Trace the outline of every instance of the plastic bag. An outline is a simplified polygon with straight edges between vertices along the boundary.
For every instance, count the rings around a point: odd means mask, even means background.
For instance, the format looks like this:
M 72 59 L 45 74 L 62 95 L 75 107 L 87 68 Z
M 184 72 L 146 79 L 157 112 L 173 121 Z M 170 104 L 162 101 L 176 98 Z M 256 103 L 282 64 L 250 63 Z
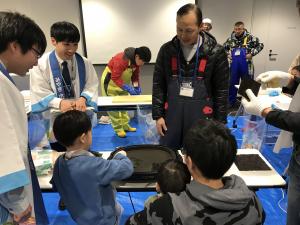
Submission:
M 49 119 L 42 114 L 44 113 L 31 113 L 28 122 L 28 140 L 30 149 L 34 149 L 36 146 L 40 144 L 44 146 L 48 146 L 49 144 L 47 137 L 47 132 L 49 128 Z
M 252 115 L 251 115 L 245 117 L 244 120 L 243 135 L 242 144 L 241 148 L 247 148 L 261 150 L 261 147 L 264 139 L 265 129 L 266 124 L 264 118 Z
M 152 119 L 152 113 L 150 109 L 146 110 L 143 110 L 139 108 L 141 107 L 137 107 L 137 116 L 138 122 L 141 128 L 144 135 L 144 138 L 145 144 L 159 144 L 159 141 L 160 137 L 157 131 L 156 126 L 156 121 Z
M 32 150 L 31 152 L 32 158 L 34 162 L 36 172 L 37 176 L 49 175 L 51 174 L 53 165 L 52 152 L 51 150 Z

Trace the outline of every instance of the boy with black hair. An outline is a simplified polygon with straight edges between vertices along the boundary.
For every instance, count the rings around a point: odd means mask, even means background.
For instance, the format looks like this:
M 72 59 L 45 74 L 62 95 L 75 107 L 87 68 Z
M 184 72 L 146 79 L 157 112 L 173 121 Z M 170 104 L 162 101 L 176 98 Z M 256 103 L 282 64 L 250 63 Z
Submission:
M 185 190 L 186 186 L 186 184 L 190 183 L 191 179 L 191 175 L 187 167 L 183 162 L 176 160 L 168 160 L 161 164 L 161 165 L 158 171 L 157 178 L 156 186 L 156 190 L 158 193 L 157 195 L 151 196 L 147 199 L 145 203 L 145 207 L 149 206 L 150 204 L 151 203 L 160 197 L 164 194 L 171 193 L 179 193 Z
M 44 55 L 39 61 L 37 66 L 30 70 L 30 82 L 31 94 L 32 112 L 43 112 L 50 109 L 58 110 L 62 112 L 75 109 L 85 112 L 88 107 L 92 107 L 94 111 L 97 111 L 98 87 L 98 78 L 92 63 L 77 53 L 78 45 L 80 38 L 80 34 L 78 28 L 70 22 L 63 21 L 54 23 L 51 27 L 51 42 L 56 49 Z M 64 151 L 65 149 L 54 140 L 50 140 L 52 149 L 59 151 Z M 54 112 L 52 112 L 50 118 L 50 135 L 55 116 Z M 92 112 L 90 116 L 96 116 Z
M 167 195 L 168 192 L 175 193 L 179 193 L 185 190 L 186 184 L 190 183 L 191 178 L 191 174 L 189 172 L 187 167 L 184 163 L 177 160 L 169 160 L 163 163 L 158 171 L 157 179 L 157 183 L 156 187 L 157 191 Z
M 174 224 L 192 225 L 207 224 L 234 224 L 253 225 L 262 224 L 264 219 L 262 208 L 257 198 L 253 192 L 249 190 L 244 182 L 241 178 L 234 175 L 223 177 L 225 173 L 231 166 L 236 158 L 237 148 L 236 140 L 229 130 L 222 123 L 211 120 L 199 120 L 187 133 L 184 140 L 183 147 L 184 159 L 193 179 L 190 183 L 186 185 L 186 190 L 182 192 L 178 195 L 171 193 L 166 194 L 159 198 L 142 211 L 131 217 L 127 224 L 145 224 L 149 225 Z
M 117 224 L 120 214 L 120 210 L 115 198 L 115 191 L 110 182 L 124 179 L 130 176 L 133 172 L 133 166 L 131 162 L 126 156 L 126 151 L 119 151 L 112 160 L 106 160 L 100 157 L 96 157 L 89 150 L 92 141 L 91 124 L 89 117 L 83 112 L 76 110 L 71 110 L 57 116 L 54 122 L 53 129 L 55 137 L 60 143 L 67 148 L 67 152 L 58 158 L 54 166 L 53 176 L 51 181 L 54 187 L 59 193 L 62 199 L 66 204 L 66 208 L 70 213 L 71 217 L 80 225 L 95 224 L 99 225 L 102 224 Z
M 101 85 L 102 95 L 107 96 L 134 95 L 140 95 L 142 90 L 141 89 L 139 80 L 140 72 L 140 67 L 144 65 L 145 62 L 149 62 L 151 58 L 151 52 L 149 48 L 145 46 L 137 48 L 130 47 L 112 57 L 102 74 L 101 81 Z M 117 136 L 122 138 L 126 137 L 126 131 L 131 132 L 135 132 L 136 128 L 131 127 L 129 124 L 129 117 L 126 111 L 112 111 L 107 113 L 110 117 L 112 126 Z
M 40 27 L 31 19 L 16 12 L 10 12 L 0 11 L 0 100 L 1 116 L 0 129 L 2 131 L 0 139 L 0 224 L 12 220 L 16 223 L 21 224 L 25 222 L 28 224 L 37 224 L 41 225 L 48 224 L 48 219 L 46 214 L 31 155 L 28 149 L 28 138 L 27 117 L 24 106 L 24 99 L 15 84 L 9 73 L 14 73 L 19 76 L 25 76 L 29 69 L 36 65 L 39 57 L 42 55 L 46 47 L 46 39 L 44 34 Z M 12 218 L 8 218 L 10 214 Z

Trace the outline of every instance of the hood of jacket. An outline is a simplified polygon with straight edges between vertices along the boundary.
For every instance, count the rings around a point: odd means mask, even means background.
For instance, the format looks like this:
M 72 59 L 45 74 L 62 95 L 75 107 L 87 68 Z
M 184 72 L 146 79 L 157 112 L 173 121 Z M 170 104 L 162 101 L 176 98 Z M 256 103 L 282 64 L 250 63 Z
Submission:
M 244 181 L 240 177 L 233 175 L 223 178 L 224 187 L 220 189 L 214 189 L 212 188 L 194 181 L 187 185 L 187 189 L 193 199 L 200 202 L 205 205 L 207 205 L 216 209 L 223 210 L 241 210 L 245 208 L 251 199 L 253 199 L 254 193 L 248 189 Z
M 131 47 L 129 47 L 125 49 L 124 52 L 124 57 L 130 61 L 131 65 L 135 65 L 136 64 L 135 61 L 135 48 Z
M 238 40 L 242 39 L 250 35 L 250 34 L 246 29 L 241 36 L 237 37 L 236 38 L 235 32 L 232 32 L 231 35 L 231 39 Z

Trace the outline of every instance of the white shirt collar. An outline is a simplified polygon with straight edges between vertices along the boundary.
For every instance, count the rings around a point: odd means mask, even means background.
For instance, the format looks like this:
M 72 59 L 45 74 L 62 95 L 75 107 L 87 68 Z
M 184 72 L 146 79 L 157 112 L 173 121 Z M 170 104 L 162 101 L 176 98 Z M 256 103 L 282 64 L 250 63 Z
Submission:
M 193 45 L 185 45 L 181 44 L 181 46 L 184 56 L 186 60 L 187 61 L 189 62 L 193 57 L 197 50 L 198 45 L 199 43 L 199 48 L 202 44 L 202 39 L 201 35 L 198 35 L 198 37 L 197 42 Z
M 64 60 L 59 57 L 56 51 L 55 50 L 55 54 L 59 64 L 60 65 L 65 61 L 68 63 L 68 67 L 70 67 L 72 65 L 73 61 L 73 59 L 70 60 Z
M 6 69 L 7 69 L 5 65 L 1 60 L 0 58 L 0 64 L 2 64 L 2 66 Z

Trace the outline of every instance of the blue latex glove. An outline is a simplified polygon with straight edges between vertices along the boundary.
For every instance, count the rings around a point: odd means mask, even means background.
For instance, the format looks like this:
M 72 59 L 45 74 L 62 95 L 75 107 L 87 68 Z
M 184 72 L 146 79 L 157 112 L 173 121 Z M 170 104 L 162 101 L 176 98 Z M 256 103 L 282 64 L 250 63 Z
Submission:
M 279 96 L 280 93 L 276 90 L 271 90 L 273 91 L 270 91 L 268 95 L 271 97 L 275 96 Z
M 137 95 L 137 93 L 135 89 L 133 89 L 135 88 L 127 84 L 124 84 L 122 87 L 123 90 L 126 91 L 131 95 Z
M 136 91 L 137 95 L 140 95 L 142 91 L 142 89 L 138 86 L 139 87 L 134 87 L 135 91 Z

